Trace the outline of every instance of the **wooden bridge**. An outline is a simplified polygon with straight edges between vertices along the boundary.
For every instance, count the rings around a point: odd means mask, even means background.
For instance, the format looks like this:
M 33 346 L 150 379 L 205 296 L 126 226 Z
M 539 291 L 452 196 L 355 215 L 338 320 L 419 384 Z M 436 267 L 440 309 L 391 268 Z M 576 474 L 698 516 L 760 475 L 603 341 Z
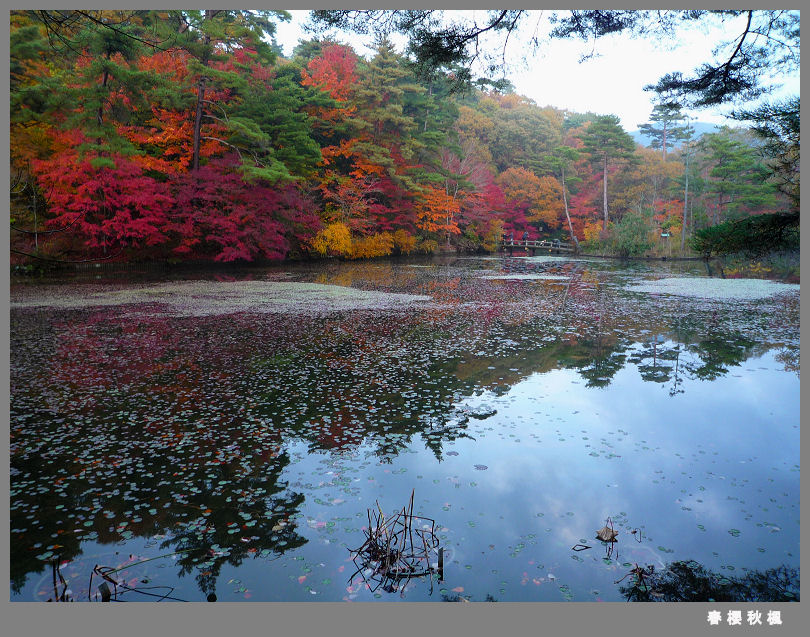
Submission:
M 532 256 L 539 252 L 556 253 L 554 254 L 565 253 L 575 253 L 576 249 L 572 244 L 555 240 L 515 240 L 505 239 L 499 245 L 499 251 L 504 251 L 508 250 L 511 256 L 515 249 L 530 251 Z

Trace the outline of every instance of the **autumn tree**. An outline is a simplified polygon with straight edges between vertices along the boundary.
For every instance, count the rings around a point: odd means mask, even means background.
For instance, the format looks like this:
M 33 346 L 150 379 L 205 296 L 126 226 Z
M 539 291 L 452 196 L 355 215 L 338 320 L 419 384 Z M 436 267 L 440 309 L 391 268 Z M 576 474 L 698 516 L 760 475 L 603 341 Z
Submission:
M 614 208 L 614 215 L 621 215 L 622 211 L 633 210 L 640 213 L 659 214 L 661 202 L 672 194 L 670 183 L 682 173 L 683 168 L 680 162 L 671 160 L 664 161 L 659 153 L 652 149 L 638 148 L 635 157 L 636 161 L 631 168 L 625 171 L 614 183 L 615 194 L 612 200 Z
M 408 217 L 413 214 L 413 203 L 422 189 L 413 174 L 417 148 L 416 137 L 418 124 L 406 110 L 407 100 L 414 94 L 425 92 L 424 88 L 415 83 L 401 56 L 397 55 L 390 41 L 381 38 L 377 43 L 373 57 L 359 68 L 357 84 L 354 88 L 351 103 L 354 108 L 346 121 L 346 132 L 351 136 L 340 141 L 330 154 L 324 153 L 325 161 L 339 170 L 334 178 L 339 182 L 347 177 L 364 185 L 363 192 L 373 195 L 368 201 L 365 229 L 388 229 L 409 224 Z M 353 189 L 353 184 L 348 182 L 347 187 Z
M 49 193 L 50 218 L 47 223 L 49 229 L 67 228 L 99 257 L 117 256 L 123 249 L 157 245 L 166 241 L 166 225 L 172 200 L 165 184 L 145 174 L 141 167 L 130 157 L 118 153 L 109 154 L 99 166 L 89 154 L 82 156 L 79 149 L 92 144 L 80 131 L 75 129 L 66 132 L 54 131 L 55 153 L 46 159 L 32 161 L 32 167 L 42 190 Z
M 56 235 L 69 231 L 77 241 L 60 242 L 72 249 L 89 248 L 104 257 L 115 256 L 125 248 L 156 245 L 166 240 L 163 227 L 168 201 L 165 186 L 144 172 L 137 160 L 143 151 L 127 137 L 124 130 L 142 125 L 166 80 L 164 76 L 144 71 L 138 65 L 139 58 L 154 50 L 154 43 L 142 37 L 142 21 L 133 20 L 108 29 L 120 15 L 116 12 L 97 12 L 92 20 L 79 16 L 61 34 L 60 44 L 66 54 L 55 64 L 26 67 L 32 74 L 12 95 L 16 120 L 31 118 L 52 123 L 41 139 L 47 151 L 28 156 L 28 164 L 40 191 L 46 194 L 48 209 L 47 232 Z M 75 11 L 61 14 L 66 19 L 74 19 Z M 40 41 L 33 45 L 42 54 L 45 49 Z
M 43 215 L 46 211 L 46 200 L 38 186 L 31 168 L 31 159 L 46 158 L 51 151 L 50 134 L 52 125 L 39 109 L 37 103 L 41 98 L 37 86 L 39 79 L 46 77 L 51 73 L 46 61 L 49 48 L 44 36 L 44 29 L 24 12 L 12 11 L 9 16 L 11 25 L 9 57 L 10 65 L 10 102 L 11 106 L 9 151 L 10 175 L 10 211 L 12 235 L 12 243 L 27 251 L 32 240 L 35 254 L 39 249 Z M 25 93 L 32 90 L 37 96 L 35 102 L 26 104 Z
M 533 222 L 546 226 L 546 229 L 558 227 L 559 223 L 559 212 L 562 212 L 559 199 L 559 186 L 551 179 L 537 177 L 533 172 L 517 167 L 512 167 L 497 177 L 496 182 L 500 187 L 506 200 L 511 206 L 511 226 L 526 228 Z
M 192 169 L 196 171 L 199 167 L 199 150 L 203 137 L 203 117 L 220 117 L 219 113 L 211 113 L 211 107 L 222 112 L 223 105 L 205 97 L 209 85 L 226 89 L 234 82 L 239 83 L 240 77 L 226 68 L 216 68 L 214 63 L 227 61 L 227 53 L 237 48 L 247 47 L 251 53 L 266 63 L 271 63 L 275 58 L 275 52 L 265 36 L 272 36 L 275 30 L 273 19 L 290 20 L 289 14 L 283 11 L 208 10 L 179 11 L 181 23 L 179 30 L 184 36 L 182 44 L 195 61 L 189 66 L 196 77 L 196 101 L 193 134 L 193 156 Z
M 417 227 L 426 232 L 444 234 L 448 243 L 451 234 L 459 234 L 460 230 L 457 223 L 456 217 L 460 210 L 459 202 L 453 197 L 448 195 L 443 188 L 429 187 L 424 188 L 416 206 Z
M 357 72 L 358 57 L 351 47 L 330 42 L 318 43 L 319 53 L 308 61 L 301 71 L 301 84 L 306 87 L 312 87 L 327 93 L 336 103 L 328 107 L 320 106 L 309 111 L 318 121 L 319 132 L 325 140 L 334 139 L 335 128 L 341 126 L 346 118 L 352 115 L 356 108 L 350 101 L 353 97 L 358 77 Z M 304 59 L 302 54 L 297 59 Z
M 260 181 L 247 182 L 239 169 L 239 161 L 234 155 L 213 160 L 198 170 L 187 173 L 176 180 L 171 230 L 175 243 L 174 251 L 177 255 L 217 261 L 251 261 L 259 259 L 282 260 L 292 252 L 299 252 L 310 243 L 320 224 L 311 202 L 302 197 L 294 185 L 276 185 Z
M 570 173 L 570 168 L 575 161 L 579 158 L 579 153 L 575 148 L 565 145 L 557 145 L 553 150 L 551 154 L 546 157 L 546 168 L 556 175 L 559 175 L 560 191 L 563 203 L 563 209 L 568 226 L 571 240 L 574 244 L 577 251 L 578 249 L 578 240 L 574 230 L 569 210 L 568 199 L 568 184 L 571 180 Z M 566 171 L 569 171 L 569 177 L 567 182 L 566 177 Z M 578 182 L 580 178 L 576 178 Z

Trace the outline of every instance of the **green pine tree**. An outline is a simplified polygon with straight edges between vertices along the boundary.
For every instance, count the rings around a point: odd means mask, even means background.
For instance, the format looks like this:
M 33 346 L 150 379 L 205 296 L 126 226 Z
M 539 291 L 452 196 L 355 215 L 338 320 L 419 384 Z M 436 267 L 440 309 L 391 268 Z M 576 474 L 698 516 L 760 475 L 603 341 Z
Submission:
M 592 161 L 601 163 L 603 170 L 603 229 L 607 230 L 608 220 L 608 204 L 607 189 L 608 167 L 610 163 L 632 161 L 635 144 L 631 136 L 623 129 L 617 116 L 611 115 L 597 116 L 588 127 L 583 138 L 584 149 L 591 157 Z

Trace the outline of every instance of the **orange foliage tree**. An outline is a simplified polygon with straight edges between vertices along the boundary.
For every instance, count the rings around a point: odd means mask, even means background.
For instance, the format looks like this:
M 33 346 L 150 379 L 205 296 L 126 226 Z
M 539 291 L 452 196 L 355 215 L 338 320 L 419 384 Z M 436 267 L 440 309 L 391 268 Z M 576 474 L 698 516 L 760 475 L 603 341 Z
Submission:
M 459 234 L 460 232 L 456 218 L 460 210 L 460 205 L 457 199 L 447 194 L 444 189 L 428 186 L 423 191 L 416 205 L 417 228 L 428 232 L 445 233 L 449 244 L 449 234 Z
M 536 195 L 535 205 L 529 208 L 528 221 L 542 224 L 549 229 L 555 229 L 560 227 L 565 213 L 561 185 L 553 176 L 540 177 Z

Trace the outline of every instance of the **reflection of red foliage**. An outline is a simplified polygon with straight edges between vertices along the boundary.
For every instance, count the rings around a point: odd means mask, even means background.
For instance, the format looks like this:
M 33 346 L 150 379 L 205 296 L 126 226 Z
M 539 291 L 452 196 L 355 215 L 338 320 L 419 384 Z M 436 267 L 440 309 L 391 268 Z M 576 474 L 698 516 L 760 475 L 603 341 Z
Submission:
M 364 436 L 356 424 L 357 415 L 348 408 L 342 408 L 333 414 L 330 422 L 320 422 L 312 423 L 313 431 L 321 448 L 335 450 L 354 448 L 361 444 Z
M 115 330 L 105 329 L 110 318 L 107 311 L 89 315 L 84 323 L 65 325 L 57 325 L 58 341 L 50 366 L 50 382 L 71 390 L 78 390 L 77 395 L 86 397 L 91 404 L 103 400 L 103 393 L 120 385 L 139 383 L 163 371 L 176 371 L 194 363 L 166 358 L 176 339 L 168 321 L 150 320 L 148 324 L 137 322 L 121 322 Z M 159 392 L 168 389 L 163 383 L 156 383 L 155 390 Z
M 109 311 L 100 311 L 70 323 L 54 325 L 58 336 L 57 345 L 48 365 L 48 383 L 63 390 L 52 393 L 49 408 L 56 412 L 96 409 L 112 414 L 121 409 L 137 409 L 141 416 L 133 425 L 149 439 L 160 440 L 161 447 L 168 448 L 181 444 L 187 435 L 188 421 L 181 413 L 199 411 L 207 405 L 217 405 L 210 413 L 219 426 L 198 433 L 197 461 L 204 464 L 231 465 L 241 454 L 239 432 L 254 405 L 251 400 L 235 402 L 236 393 L 234 386 L 239 377 L 224 371 L 213 370 L 199 359 L 195 345 L 197 337 L 193 332 L 186 335 L 187 342 L 179 342 L 175 318 L 156 316 L 129 321 L 115 320 Z M 263 426 L 262 445 L 251 447 L 251 451 L 268 463 L 277 454 L 281 433 L 270 422 Z M 236 351 L 216 354 L 247 361 L 253 350 L 248 341 Z M 133 402 L 118 406 L 110 402 L 110 392 L 121 388 L 124 400 Z M 143 417 L 144 402 L 150 405 L 161 404 L 158 417 Z M 106 460 L 114 467 L 117 463 L 114 455 Z M 222 359 L 224 367 L 232 363 Z

